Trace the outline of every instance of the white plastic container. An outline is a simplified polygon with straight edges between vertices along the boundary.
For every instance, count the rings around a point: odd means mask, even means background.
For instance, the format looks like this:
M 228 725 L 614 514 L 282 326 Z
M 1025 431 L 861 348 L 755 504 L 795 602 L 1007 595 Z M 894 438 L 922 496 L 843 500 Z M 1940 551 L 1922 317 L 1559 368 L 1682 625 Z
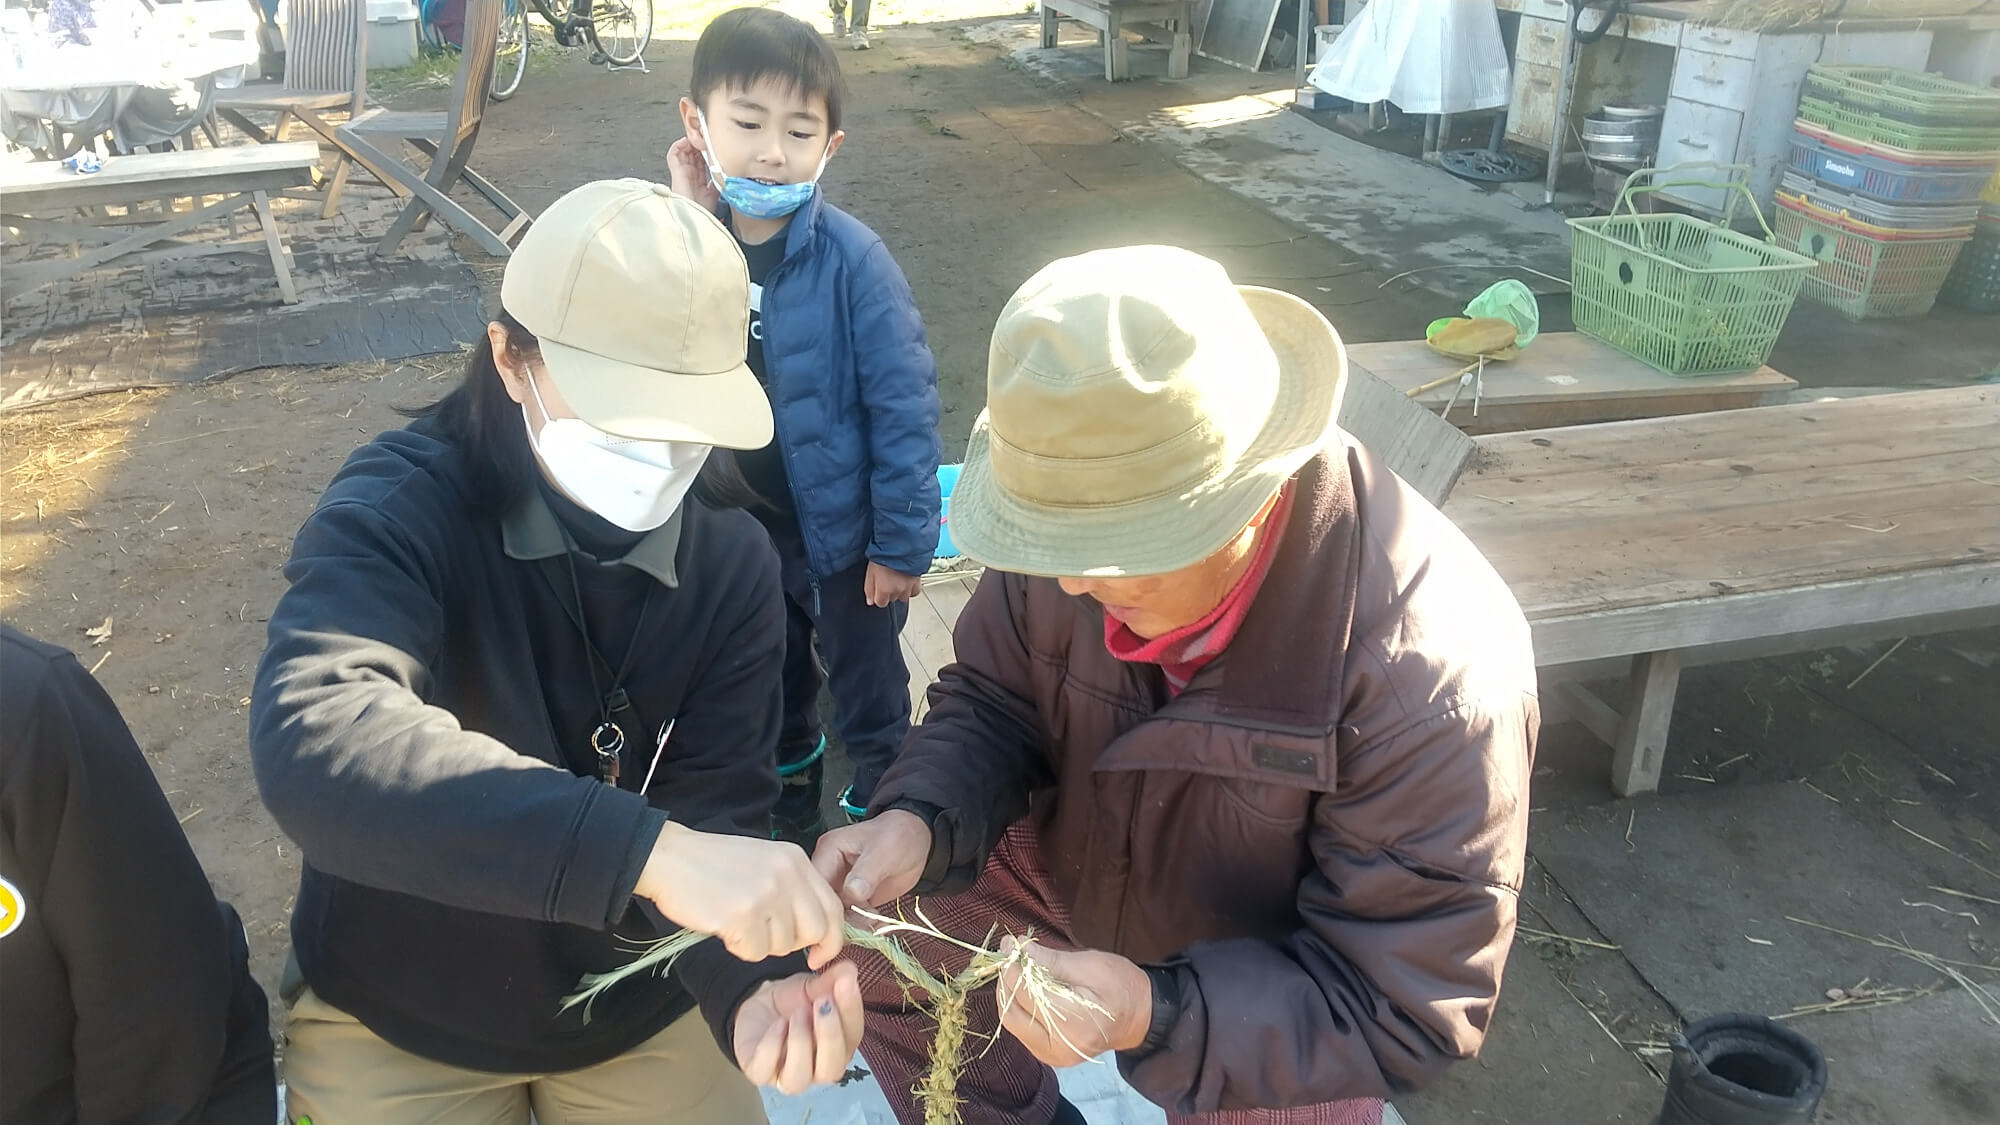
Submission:
M 1331 48 L 1344 28 L 1343 24 L 1328 24 L 1315 26 L 1313 31 L 1314 37 L 1313 48 L 1310 58 L 1314 62 L 1325 52 Z
M 404 67 L 414 64 L 418 57 L 419 8 L 415 0 L 367 0 L 367 61 L 370 71 Z

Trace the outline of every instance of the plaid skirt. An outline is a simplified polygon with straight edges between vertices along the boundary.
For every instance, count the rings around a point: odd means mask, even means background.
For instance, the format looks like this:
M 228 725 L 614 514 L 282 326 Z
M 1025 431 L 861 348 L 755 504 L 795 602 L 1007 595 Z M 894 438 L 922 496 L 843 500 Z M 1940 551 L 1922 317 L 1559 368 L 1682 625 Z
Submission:
M 961 894 L 923 897 L 923 913 L 943 932 L 973 941 L 983 940 L 990 931 L 1033 936 L 1060 946 L 1074 946 L 1069 917 L 1040 862 L 1035 834 L 1025 821 L 1008 827 L 976 885 Z M 1051 1119 L 1059 1098 L 1055 1072 L 1009 1035 L 1001 1034 L 993 989 L 979 989 L 967 998 L 968 1047 L 958 1086 L 964 1125 L 1038 1125 Z M 898 979 L 878 955 L 852 956 L 858 968 L 867 1021 L 862 1051 L 901 1124 L 917 1125 L 924 1117 L 912 1091 L 928 1065 L 928 1052 L 935 1028 L 929 1017 L 909 1002 Z M 1286 1109 L 1232 1110 L 1194 1116 L 1167 1114 L 1171 1125 L 1382 1125 L 1384 1103 L 1378 1099 L 1354 1099 Z M 908 949 L 924 964 L 949 974 L 963 970 L 969 958 L 963 950 L 932 939 L 903 935 Z

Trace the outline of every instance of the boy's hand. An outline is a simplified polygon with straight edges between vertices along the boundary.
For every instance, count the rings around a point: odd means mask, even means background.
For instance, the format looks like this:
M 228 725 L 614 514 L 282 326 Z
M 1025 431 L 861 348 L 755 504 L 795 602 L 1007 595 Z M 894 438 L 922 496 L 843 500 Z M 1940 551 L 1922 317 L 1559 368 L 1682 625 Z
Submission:
M 694 200 L 712 211 L 719 206 L 720 196 L 709 174 L 704 155 L 685 135 L 671 145 L 667 154 L 669 185 L 674 192 Z
M 906 575 L 871 560 L 867 567 L 864 585 L 865 596 L 869 605 L 879 608 L 886 607 L 897 601 L 907 601 L 919 595 L 922 589 L 922 577 Z

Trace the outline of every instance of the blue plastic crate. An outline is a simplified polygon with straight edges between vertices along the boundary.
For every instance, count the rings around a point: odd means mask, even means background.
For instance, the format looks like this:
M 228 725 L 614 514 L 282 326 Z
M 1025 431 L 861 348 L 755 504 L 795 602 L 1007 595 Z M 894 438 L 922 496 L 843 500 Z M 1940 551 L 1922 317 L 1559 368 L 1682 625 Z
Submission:
M 1792 142 L 1791 167 L 1826 184 L 1882 201 L 1908 203 L 1946 203 L 1975 202 L 1994 170 L 1993 162 L 1942 161 L 1935 163 L 1911 162 L 1830 145 L 1814 131 L 1795 129 Z

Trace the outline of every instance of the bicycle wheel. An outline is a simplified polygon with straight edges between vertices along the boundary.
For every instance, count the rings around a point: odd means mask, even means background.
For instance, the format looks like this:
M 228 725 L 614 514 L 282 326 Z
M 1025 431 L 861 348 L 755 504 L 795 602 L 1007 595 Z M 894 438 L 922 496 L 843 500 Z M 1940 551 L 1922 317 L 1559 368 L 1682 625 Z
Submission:
M 496 56 L 491 81 L 491 94 L 494 100 L 503 101 L 511 97 L 518 89 L 526 72 L 529 52 L 529 32 L 526 11 L 517 0 L 508 0 L 507 9 L 500 25 L 495 48 Z
M 623 66 L 638 62 L 651 39 L 654 17 L 652 0 L 595 0 L 592 6 L 591 36 L 597 48 L 611 64 Z

